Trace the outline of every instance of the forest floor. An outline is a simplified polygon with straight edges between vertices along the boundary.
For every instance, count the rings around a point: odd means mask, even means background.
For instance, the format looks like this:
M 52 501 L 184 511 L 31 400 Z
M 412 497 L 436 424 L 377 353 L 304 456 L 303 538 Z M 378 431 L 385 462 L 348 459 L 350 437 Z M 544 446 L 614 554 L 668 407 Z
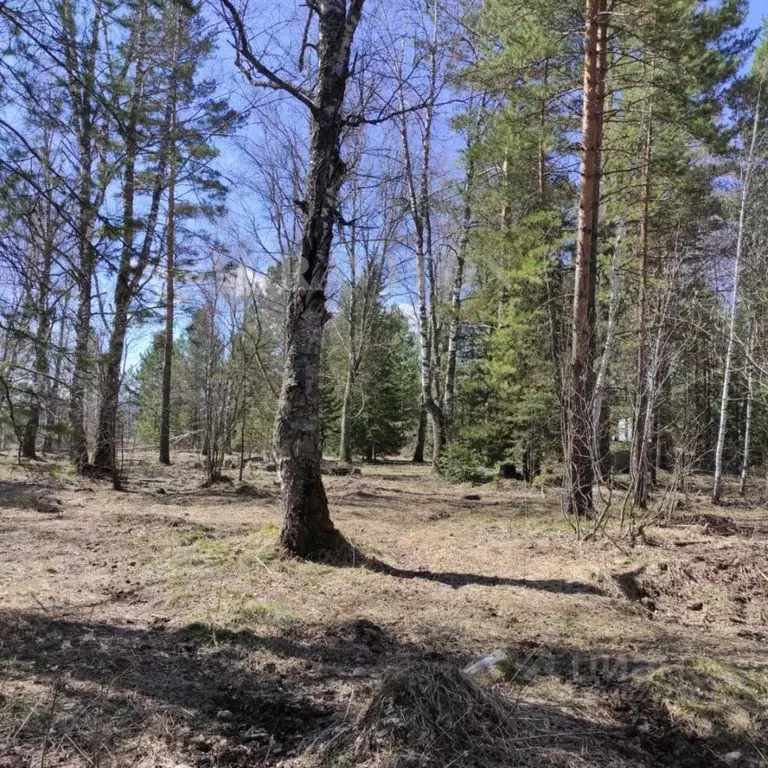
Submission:
M 247 469 L 246 484 L 201 489 L 196 457 L 184 454 L 166 469 L 147 457 L 133 466 L 126 492 L 113 492 L 106 483 L 74 479 L 65 463 L 51 460 L 21 468 L 11 457 L 0 459 L 0 768 L 63 766 L 198 768 L 220 766 L 632 766 L 768 765 L 768 511 L 757 498 L 712 508 L 703 492 L 681 504 L 672 523 L 648 526 L 634 544 L 616 534 L 580 543 L 560 513 L 557 489 L 528 488 L 520 482 L 452 487 L 422 468 L 401 461 L 362 467 L 361 476 L 325 478 L 335 523 L 357 547 L 389 568 L 338 567 L 274 557 L 281 509 L 274 474 Z M 508 656 L 475 686 L 450 673 L 498 649 Z M 62 507 L 50 514 L 36 510 L 39 489 L 50 488 Z

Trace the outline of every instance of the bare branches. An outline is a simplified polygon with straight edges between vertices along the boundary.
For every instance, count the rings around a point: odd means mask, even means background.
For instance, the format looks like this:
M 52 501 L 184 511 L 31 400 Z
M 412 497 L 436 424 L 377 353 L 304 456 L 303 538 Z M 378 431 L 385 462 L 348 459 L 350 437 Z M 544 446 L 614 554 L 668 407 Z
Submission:
M 262 87 L 284 91 L 306 106 L 314 115 L 318 115 L 318 109 L 311 95 L 302 89 L 282 78 L 264 64 L 262 60 L 253 52 L 243 20 L 239 12 L 231 0 L 221 0 L 225 18 L 232 33 L 236 55 L 235 64 L 251 84 L 257 87 Z
M 307 18 L 302 36 L 302 41 L 298 61 L 298 67 L 300 72 L 303 71 L 305 63 L 305 51 L 310 47 L 315 48 L 315 46 L 309 43 L 308 40 L 313 13 L 315 9 L 314 5 L 308 3 L 308 13 Z

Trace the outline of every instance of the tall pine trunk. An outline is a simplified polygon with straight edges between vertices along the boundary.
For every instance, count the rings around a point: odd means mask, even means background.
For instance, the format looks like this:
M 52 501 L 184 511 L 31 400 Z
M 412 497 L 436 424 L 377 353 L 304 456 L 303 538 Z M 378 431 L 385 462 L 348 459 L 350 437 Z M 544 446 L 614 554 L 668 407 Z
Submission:
M 592 453 L 591 407 L 593 383 L 590 354 L 594 325 L 593 301 L 595 276 L 593 268 L 595 259 L 597 214 L 600 200 L 600 163 L 604 118 L 606 38 L 608 19 L 605 0 L 586 0 L 586 18 L 580 182 L 577 242 L 575 261 L 572 343 L 570 365 L 570 382 L 568 402 L 567 469 L 566 505 L 568 513 L 592 517 L 594 472 Z
M 87 40 L 84 45 L 78 35 L 76 13 L 71 0 L 63 0 L 57 5 L 58 19 L 61 26 L 61 42 L 73 123 L 78 145 L 78 171 L 77 194 L 79 206 L 76 239 L 77 260 L 74 269 L 78 298 L 74 327 L 75 338 L 69 409 L 69 453 L 77 472 L 81 473 L 87 468 L 89 459 L 85 414 L 86 394 L 91 375 L 91 348 L 92 284 L 98 258 L 93 239 L 98 212 L 104 199 L 112 172 L 104 154 L 104 148 L 112 120 L 111 107 L 103 111 L 101 124 L 97 124 L 103 106 L 97 94 L 98 73 L 97 56 L 100 49 L 103 23 L 102 3 L 96 0 Z
M 85 124 L 81 129 L 80 188 L 80 209 L 77 235 L 79 260 L 76 275 L 78 300 L 74 326 L 75 339 L 73 372 L 70 390 L 69 424 L 70 428 L 70 457 L 78 473 L 82 473 L 88 465 L 89 457 L 85 418 L 85 398 L 91 367 L 90 360 L 92 283 L 96 260 L 96 253 L 92 243 L 93 228 L 96 214 L 92 201 L 92 183 L 93 149 L 91 132 L 93 128 L 86 114 L 80 119 Z
M 90 371 L 90 356 L 92 281 L 95 264 L 95 258 L 90 240 L 90 223 L 84 225 L 83 220 L 88 216 L 84 213 L 81 217 L 79 237 L 80 243 L 80 257 L 77 277 L 78 299 L 74 330 L 75 334 L 74 363 L 70 394 L 69 420 L 70 424 L 70 457 L 78 473 L 82 473 L 88 465 L 89 457 L 85 418 L 85 397 Z
M 175 290 L 174 281 L 175 257 L 175 204 L 176 170 L 175 147 L 177 74 L 173 71 L 171 77 L 171 111 L 169 151 L 168 206 L 166 240 L 166 311 L 163 354 L 162 391 L 160 430 L 159 462 L 170 465 L 170 413 L 172 376 Z
M 100 471 L 111 475 L 116 487 L 120 484 L 117 463 L 117 421 L 122 364 L 131 306 L 140 286 L 152 252 L 162 196 L 166 182 L 166 172 L 170 151 L 170 127 L 172 114 L 175 108 L 174 95 L 169 88 L 161 130 L 162 152 L 154 172 L 151 199 L 144 227 L 142 247 L 138 249 L 133 248 L 139 222 L 135 219 L 136 165 L 139 158 L 139 120 L 146 101 L 145 87 L 146 63 L 142 60 L 147 8 L 146 3 L 138 9 L 138 60 L 128 117 L 124 128 L 125 154 L 122 193 L 123 213 L 122 248 L 114 295 L 114 318 L 105 361 L 105 373 L 102 381 L 98 428 L 94 465 Z M 178 65 L 179 37 L 175 39 L 172 57 L 172 70 Z
M 124 131 L 125 149 L 122 189 L 123 216 L 121 257 L 114 293 L 114 317 L 104 364 L 94 464 L 99 471 L 113 474 L 116 468 L 116 428 L 121 368 L 131 300 L 131 280 L 133 271 L 134 243 L 137 222 L 134 215 L 136 187 L 136 165 L 139 153 L 138 142 L 138 123 L 144 99 L 144 63 L 138 62 L 128 116 Z M 139 12 L 138 24 L 143 24 L 144 6 Z

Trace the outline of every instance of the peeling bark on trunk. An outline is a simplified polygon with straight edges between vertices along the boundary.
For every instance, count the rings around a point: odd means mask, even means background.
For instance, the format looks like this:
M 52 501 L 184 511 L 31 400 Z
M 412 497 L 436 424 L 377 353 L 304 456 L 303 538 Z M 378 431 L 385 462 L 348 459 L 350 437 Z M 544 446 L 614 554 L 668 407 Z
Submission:
M 289 310 L 289 334 L 287 354 L 275 436 L 276 455 L 283 490 L 284 518 L 281 540 L 290 552 L 303 557 L 335 549 L 337 536 L 331 520 L 321 475 L 319 439 L 319 364 L 326 313 L 323 286 L 306 290 L 298 289 L 294 294 Z M 309 227 L 304 242 L 308 246 L 313 234 L 320 234 L 322 239 L 311 244 L 313 248 L 324 249 L 323 239 L 330 247 L 330 227 L 327 234 Z
M 341 155 L 341 136 L 344 124 L 342 110 L 349 73 L 350 48 L 362 11 L 362 0 L 353 0 L 348 11 L 344 0 L 320 0 L 315 7 L 319 23 L 318 58 L 318 82 L 312 108 L 310 155 L 301 246 L 300 283 L 293 291 L 288 305 L 286 358 L 275 433 L 275 452 L 282 484 L 284 517 L 281 540 L 287 551 L 302 557 L 318 556 L 343 546 L 343 539 L 336 531 L 331 520 L 321 475 L 319 437 L 319 373 L 323 328 L 327 318 L 325 290 L 339 194 L 346 170 Z

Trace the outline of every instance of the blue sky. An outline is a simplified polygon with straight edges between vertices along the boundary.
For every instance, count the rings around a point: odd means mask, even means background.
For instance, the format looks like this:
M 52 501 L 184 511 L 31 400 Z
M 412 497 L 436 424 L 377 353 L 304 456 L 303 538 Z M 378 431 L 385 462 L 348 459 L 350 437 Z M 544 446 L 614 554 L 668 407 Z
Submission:
M 768 0 L 751 0 L 748 21 L 750 26 L 756 27 L 760 25 L 763 16 L 768 16 Z
M 143 326 L 134 328 L 133 332 L 129 334 L 129 341 L 126 352 L 126 364 L 129 368 L 139 362 L 141 355 L 146 349 L 157 330 L 156 326 Z M 232 76 L 232 71 L 230 59 L 231 54 L 227 44 L 223 42 L 218 52 L 214 57 L 214 62 L 211 66 L 216 67 L 215 75 L 226 83 Z M 768 18 L 768 0 L 750 0 L 747 25 L 752 28 L 760 27 L 763 17 Z M 234 91 L 238 91 L 242 84 L 238 80 L 232 87 Z M 185 324 L 182 320 L 177 326 L 178 332 Z M 245 93 L 252 93 L 247 87 Z

